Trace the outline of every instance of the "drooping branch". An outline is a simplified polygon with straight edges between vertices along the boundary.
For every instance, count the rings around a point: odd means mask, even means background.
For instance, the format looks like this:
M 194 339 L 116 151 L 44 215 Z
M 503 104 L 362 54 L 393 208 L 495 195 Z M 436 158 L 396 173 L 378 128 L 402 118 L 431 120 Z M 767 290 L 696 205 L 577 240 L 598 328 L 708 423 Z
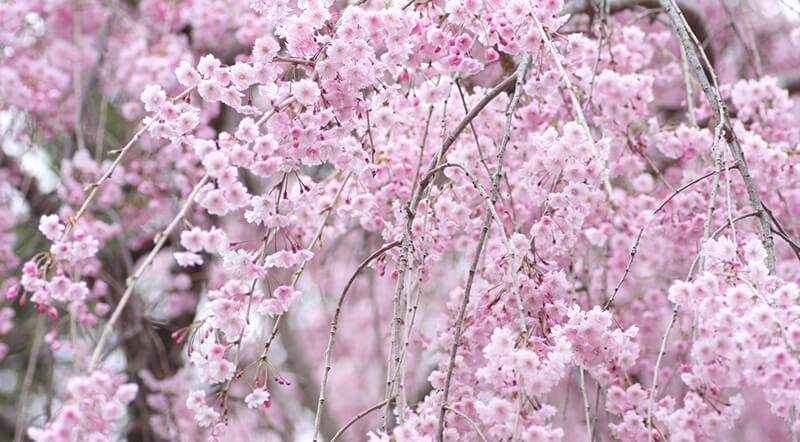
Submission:
M 356 422 L 371 412 L 380 408 L 386 404 L 387 400 L 383 400 L 360 412 L 349 421 L 340 429 L 339 429 L 331 439 L 331 442 L 334 442 L 339 439 L 342 434 L 351 426 Z
M 126 289 L 107 323 L 94 351 L 87 371 L 91 372 L 97 367 L 105 342 L 113 331 L 114 326 L 133 293 L 136 283 L 150 266 L 157 255 L 163 247 L 167 238 L 175 228 L 186 213 L 188 209 L 192 204 L 198 192 L 208 180 L 209 176 L 205 175 L 197 184 L 177 214 L 169 225 L 160 234 L 155 237 L 156 245 L 136 272 L 126 282 Z
M 487 237 L 492 216 L 491 212 L 487 210 L 468 275 L 461 304 L 455 324 L 454 338 L 450 353 L 448 365 L 437 427 L 437 441 L 443 441 L 445 411 L 447 410 L 449 390 L 465 316 L 466 309 L 468 305 L 473 282 L 482 250 Z M 506 112 L 506 127 L 501 146 L 497 156 L 497 169 L 493 178 L 489 204 L 494 205 L 498 194 L 503 162 L 506 148 L 510 138 L 511 126 L 515 110 L 520 98 L 523 81 L 531 61 L 531 55 L 525 52 L 516 73 L 516 85 L 512 99 Z
M 729 115 L 722 97 L 719 91 L 717 78 L 714 69 L 710 65 L 707 73 L 696 49 L 699 45 L 697 36 L 693 34 L 675 0 L 658 0 L 670 18 L 674 30 L 687 55 L 690 64 L 694 69 L 699 82 L 712 108 L 713 114 L 719 117 L 723 134 L 740 172 L 752 207 L 758 214 L 761 230 L 761 239 L 767 254 L 767 265 L 771 274 L 775 274 L 775 255 L 774 244 L 769 217 L 763 208 L 762 200 L 749 172 L 742 148 L 730 122 Z
M 361 272 L 365 268 L 375 259 L 382 255 L 387 251 L 401 244 L 399 240 L 384 245 L 363 260 L 353 273 L 345 285 L 339 298 L 331 324 L 328 343 L 325 353 L 325 364 L 319 392 L 314 427 L 314 441 L 317 440 L 320 424 L 321 414 L 325 400 L 325 392 L 328 378 L 331 368 L 332 350 L 339 321 L 339 318 L 345 297 L 357 277 Z
M 405 277 L 408 267 L 408 258 L 412 246 L 410 232 L 412 224 L 416 214 L 416 208 L 426 193 L 428 185 L 433 181 L 435 174 L 431 173 L 439 164 L 458 137 L 487 105 L 503 92 L 516 85 L 518 77 L 516 73 L 507 77 L 489 91 L 462 119 L 444 141 L 429 163 L 422 178 L 417 185 L 413 187 L 415 191 L 402 210 L 403 221 L 405 225 L 402 241 L 401 250 L 397 265 L 398 273 L 398 280 L 393 298 L 393 307 L 398 307 L 394 313 L 393 323 L 392 350 L 390 358 L 395 357 L 394 350 L 399 350 L 400 346 L 399 319 L 399 297 L 404 292 Z M 388 413 L 388 408 L 391 404 L 392 384 L 391 374 L 395 372 L 394 367 L 387 365 L 386 405 L 387 409 L 384 413 L 384 418 Z M 384 423 L 384 430 L 388 426 Z

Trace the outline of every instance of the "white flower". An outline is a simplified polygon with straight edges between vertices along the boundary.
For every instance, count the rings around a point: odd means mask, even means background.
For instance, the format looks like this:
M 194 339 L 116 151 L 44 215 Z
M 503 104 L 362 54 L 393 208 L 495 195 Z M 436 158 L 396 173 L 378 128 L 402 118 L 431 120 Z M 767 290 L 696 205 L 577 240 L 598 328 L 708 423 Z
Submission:
M 245 402 L 249 408 L 258 408 L 262 406 L 266 407 L 270 407 L 270 401 L 271 397 L 266 387 L 261 387 L 253 390 L 250 394 L 245 397 Z

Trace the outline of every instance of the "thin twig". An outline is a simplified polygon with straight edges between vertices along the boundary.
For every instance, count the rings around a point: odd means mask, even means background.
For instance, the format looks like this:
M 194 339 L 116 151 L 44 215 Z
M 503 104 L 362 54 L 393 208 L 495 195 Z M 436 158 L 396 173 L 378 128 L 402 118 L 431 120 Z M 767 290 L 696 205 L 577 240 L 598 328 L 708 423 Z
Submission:
M 304 64 L 312 66 L 316 64 L 316 60 L 310 60 L 299 58 L 277 56 L 272 59 L 273 62 L 283 62 L 295 64 Z
M 77 150 L 85 150 L 85 140 L 83 130 L 83 118 L 82 113 L 84 101 L 82 87 L 81 71 L 82 67 L 82 63 L 73 63 L 74 114 L 73 128 L 77 142 Z M 81 53 L 80 42 L 80 38 L 82 31 L 81 18 L 83 14 L 77 1 L 73 0 L 73 6 L 74 10 L 73 19 L 75 22 L 73 25 L 73 46 L 76 53 Z
M 604 310 L 608 309 L 612 303 L 617 293 L 621 287 L 627 276 L 631 267 L 633 260 L 636 255 L 643 234 L 645 229 L 652 220 L 654 216 L 662 210 L 673 198 L 686 189 L 703 180 L 715 174 L 715 171 L 712 171 L 691 181 L 677 189 L 664 200 L 654 211 L 650 219 L 641 227 L 632 247 L 631 248 L 629 261 L 623 274 L 620 280 L 617 284 L 612 295 L 603 307 Z M 726 169 L 728 170 L 738 167 L 734 165 Z
M 364 410 L 360 412 L 349 421 L 339 430 L 335 433 L 330 442 L 334 442 L 351 426 L 357 421 L 373 411 L 380 408 L 386 404 L 387 400 L 383 400 Z
M 14 442 L 21 442 L 23 438 L 25 422 L 25 412 L 28 396 L 32 383 L 44 334 L 44 322 L 45 318 L 43 314 L 39 314 L 37 318 L 36 326 L 33 344 L 29 356 L 26 371 L 21 390 L 19 402 L 17 405 L 17 411 L 18 413 L 15 425 L 14 438 Z
M 321 238 L 322 233 L 333 210 L 345 188 L 348 181 L 352 175 L 350 171 L 345 177 L 333 200 L 328 208 L 325 212 L 325 216 L 312 240 L 309 244 L 307 248 L 309 250 L 313 249 Z M 259 359 L 259 373 L 262 365 L 266 361 L 269 350 L 278 332 L 283 315 L 279 314 L 276 318 L 270 335 L 265 344 L 264 349 Z M 290 287 L 295 287 L 306 266 L 308 261 L 301 262 L 299 269 L 295 273 Z
M 524 308 L 519 291 L 519 284 L 517 275 L 518 271 L 516 257 L 516 255 L 505 232 L 505 228 L 500 217 L 495 208 L 490 196 L 480 184 L 476 176 L 470 171 L 462 165 L 457 163 L 445 163 L 430 172 L 432 174 L 449 167 L 455 167 L 463 171 L 471 181 L 476 190 L 481 194 L 482 198 L 486 201 L 488 209 L 498 227 L 502 242 L 506 248 L 510 258 L 511 264 L 510 264 L 513 288 L 512 289 L 517 303 L 520 320 L 520 327 L 524 335 L 528 334 L 527 327 L 525 321 Z
M 402 242 L 398 240 L 393 242 L 386 244 L 374 252 L 361 262 L 349 279 L 345 285 L 339 298 L 330 327 L 329 338 L 325 353 L 325 365 L 321 382 L 319 396 L 315 418 L 314 431 L 314 441 L 318 440 L 321 412 L 325 399 L 325 392 L 329 373 L 331 369 L 332 350 L 338 325 L 339 318 L 345 297 L 356 278 L 365 267 L 376 258 L 382 255 L 387 251 L 399 245 Z
M 73 225 L 84 213 L 104 182 L 108 180 L 120 163 L 125 155 L 144 133 L 157 121 L 161 111 L 151 118 L 149 122 L 136 132 L 132 138 L 120 149 L 116 159 L 101 177 L 95 182 L 86 186 L 85 190 L 91 189 L 90 193 L 84 201 L 79 209 L 72 218 L 72 222 L 67 223 L 63 235 L 62 233 L 61 242 L 66 239 Z M 179 101 L 193 91 L 195 87 L 191 87 L 172 99 L 173 102 Z
M 703 234 L 701 244 L 702 246 L 708 239 L 713 213 L 716 207 L 716 196 L 718 191 L 719 181 L 722 165 L 722 159 L 719 147 L 722 127 L 720 121 L 715 127 L 714 132 L 714 138 L 712 144 L 712 153 L 714 157 L 714 166 L 715 168 L 712 180 L 712 185 L 709 197 L 709 201 L 705 220 L 704 221 Z M 701 273 L 704 263 L 704 258 L 701 258 L 700 263 Z
M 446 405 L 446 409 L 463 418 L 469 422 L 483 442 L 487 442 L 488 441 L 486 437 L 476 423 L 467 415 L 456 409 Z
M 404 290 L 405 278 L 408 268 L 408 255 L 412 246 L 411 237 L 409 233 L 415 216 L 417 207 L 432 180 L 433 176 L 429 172 L 435 169 L 448 150 L 471 121 L 495 98 L 517 82 L 517 75 L 513 74 L 502 81 L 489 91 L 462 119 L 459 123 L 447 137 L 439 150 L 434 155 L 428 164 L 424 179 L 420 180 L 415 192 L 402 210 L 402 214 L 405 225 L 400 255 L 397 262 L 398 280 L 395 290 L 395 298 Z M 391 381 L 388 377 L 392 371 L 391 364 L 387 364 L 387 384 L 386 395 L 391 396 L 390 385 Z M 384 412 L 383 427 L 386 431 L 386 417 L 391 401 L 387 396 L 386 408 L 388 409 Z M 389 354 L 390 361 L 394 354 Z
M 687 17 L 691 28 L 701 41 L 707 41 L 709 33 L 706 27 L 708 23 L 703 13 L 694 1 L 689 1 L 679 0 L 678 4 L 683 12 Z M 659 4 L 657 0 L 607 0 L 606 10 L 608 14 L 615 14 L 627 10 L 633 11 L 637 8 L 643 8 L 648 10 L 644 16 L 650 15 L 659 8 Z M 596 12 L 594 5 L 597 0 L 569 0 L 564 2 L 564 6 L 558 14 L 559 16 L 582 13 L 592 15 Z M 707 48 L 709 58 L 714 61 L 714 52 Z
M 487 173 L 487 176 L 491 176 L 491 172 L 486 162 L 483 154 L 483 150 L 481 147 L 478 134 L 476 130 L 472 121 L 470 121 L 469 125 L 474 137 L 480 161 L 484 167 Z M 462 105 L 465 113 L 468 112 L 468 108 L 466 100 L 460 83 L 457 78 L 455 83 L 457 87 L 461 100 Z
M 565 85 L 568 93 L 571 99 L 573 110 L 575 112 L 578 124 L 583 128 L 588 141 L 591 147 L 593 157 L 597 163 L 600 170 L 600 176 L 609 201 L 613 203 L 613 193 L 610 181 L 608 168 L 600 156 L 590 128 L 586 119 L 581 105 L 576 93 L 577 89 L 572 83 L 560 59 L 561 55 L 556 49 L 548 33 L 544 28 L 541 22 L 535 14 L 530 14 L 537 25 L 542 38 L 547 46 L 550 53 Z
M 681 56 L 681 65 L 683 73 L 684 81 L 687 97 L 687 111 L 689 120 L 693 127 L 697 127 L 698 125 L 695 114 L 694 96 L 691 78 L 688 71 L 688 62 L 685 50 L 682 46 L 680 46 Z
M 411 195 L 415 194 L 419 179 L 419 174 L 422 166 L 425 148 L 425 146 L 429 132 L 430 124 L 434 108 L 434 105 L 429 105 L 428 113 L 422 139 L 420 146 L 420 151 L 418 159 L 418 162 L 414 176 L 414 179 L 411 190 Z
M 114 325 L 119 318 L 123 310 L 130 298 L 137 282 L 149 267 L 166 242 L 169 236 L 185 215 L 199 191 L 209 179 L 209 175 L 204 175 L 202 179 L 198 182 L 173 220 L 164 230 L 155 237 L 156 243 L 154 247 L 140 266 L 135 274 L 126 280 L 126 289 L 106 325 L 95 348 L 88 368 L 88 372 L 92 372 L 96 367 L 101 353 L 106 341 L 112 332 Z
M 761 78 L 762 74 L 760 59 L 755 44 L 751 47 L 745 39 L 735 21 L 733 12 L 730 8 L 726 0 L 720 0 L 720 3 L 729 19 L 730 26 L 737 38 L 740 42 L 749 56 L 749 61 L 757 78 Z M 740 13 L 740 16 L 746 17 L 749 15 Z M 752 37 L 752 32 L 748 34 Z M 751 38 L 749 42 L 753 42 Z M 751 30 L 748 25 L 748 30 Z
M 579 385 L 581 392 L 584 404 L 584 411 L 586 424 L 586 428 L 589 439 L 589 441 L 593 441 L 592 435 L 593 433 L 592 428 L 591 409 L 586 391 L 585 384 L 585 378 L 584 367 L 581 365 L 579 368 L 579 379 L 580 383 Z
M 654 370 L 653 385 L 649 396 L 647 417 L 648 429 L 648 440 L 652 440 L 652 429 L 653 425 L 652 416 L 655 396 L 658 388 L 658 384 L 659 370 L 662 359 L 666 351 L 666 344 L 670 333 L 677 319 L 679 309 L 678 305 L 674 306 L 672 314 L 666 330 L 663 336 L 656 362 Z

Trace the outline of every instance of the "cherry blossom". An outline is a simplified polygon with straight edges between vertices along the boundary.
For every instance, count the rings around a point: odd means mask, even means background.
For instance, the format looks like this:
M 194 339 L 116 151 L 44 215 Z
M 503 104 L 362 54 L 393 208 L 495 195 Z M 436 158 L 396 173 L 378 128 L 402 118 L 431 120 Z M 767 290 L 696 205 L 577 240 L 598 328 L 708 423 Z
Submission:
M 365 0 L 145 0 L 115 4 L 94 0 L 0 1 L 0 294 L 0 361 L 11 382 L 4 392 L 15 440 L 311 440 L 459 441 L 464 440 L 793 440 L 799 435 L 800 274 L 800 112 L 797 107 L 800 14 L 792 2 L 508 0 Z

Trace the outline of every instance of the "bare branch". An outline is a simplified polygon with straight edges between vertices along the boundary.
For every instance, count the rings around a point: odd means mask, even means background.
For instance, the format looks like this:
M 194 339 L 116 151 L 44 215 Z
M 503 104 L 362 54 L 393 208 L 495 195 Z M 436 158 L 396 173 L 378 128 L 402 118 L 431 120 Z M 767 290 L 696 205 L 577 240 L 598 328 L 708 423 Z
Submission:
M 96 367 L 106 341 L 112 332 L 114 325 L 121 315 L 122 311 L 130 299 L 134 290 L 136 283 L 150 266 L 158 253 L 160 252 L 169 236 L 182 219 L 193 202 L 198 192 L 208 180 L 208 175 L 205 175 L 197 184 L 181 208 L 172 221 L 160 234 L 156 235 L 156 244 L 145 260 L 140 266 L 135 274 L 126 280 L 126 289 L 107 323 L 94 351 L 87 371 L 92 372 Z
M 314 441 L 318 441 L 318 437 L 321 415 L 321 411 L 325 401 L 325 392 L 329 373 L 331 369 L 332 350 L 338 325 L 339 318 L 345 297 L 356 278 L 360 273 L 369 263 L 389 250 L 400 245 L 401 241 L 399 240 L 386 244 L 374 252 L 361 262 L 349 279 L 345 285 L 339 298 L 330 327 L 329 338 L 325 353 L 325 364 L 319 392 L 319 396 L 315 418 L 314 431 Z
M 351 426 L 357 421 L 373 411 L 380 408 L 386 404 L 388 400 L 384 400 L 360 412 L 344 425 L 333 437 L 330 442 L 334 442 Z

